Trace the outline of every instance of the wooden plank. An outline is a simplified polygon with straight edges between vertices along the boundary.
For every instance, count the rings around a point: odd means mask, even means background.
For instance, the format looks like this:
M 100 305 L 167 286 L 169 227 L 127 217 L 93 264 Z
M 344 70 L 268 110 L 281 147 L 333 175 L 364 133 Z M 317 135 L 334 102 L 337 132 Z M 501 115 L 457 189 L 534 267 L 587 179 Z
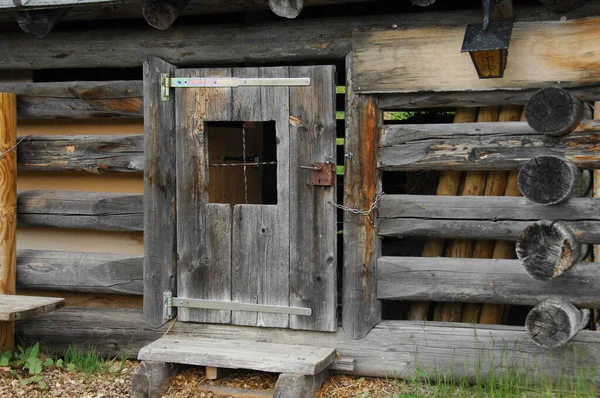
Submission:
M 336 163 L 335 86 L 335 68 L 330 66 L 291 68 L 290 77 L 310 77 L 311 85 L 307 87 L 295 87 L 290 89 L 290 187 L 290 306 L 312 308 L 311 317 L 290 316 L 290 327 L 298 329 L 335 331 L 337 327 L 337 239 L 336 209 L 329 203 L 335 203 L 337 199 L 335 182 L 332 187 L 318 187 L 310 185 L 311 171 L 301 170 L 299 166 L 327 162 Z
M 600 308 L 600 299 L 597 294 L 599 286 L 598 277 L 600 266 L 596 263 L 580 263 L 556 280 L 548 281 L 538 281 L 532 279 L 524 272 L 519 260 L 452 258 L 392 257 L 379 257 L 377 266 L 378 276 L 377 286 L 378 298 L 386 300 L 404 300 L 461 301 L 475 303 L 489 303 L 527 305 L 535 305 L 549 297 L 561 297 L 579 306 Z
M 176 67 L 158 58 L 150 58 L 143 64 L 144 84 L 144 160 L 145 164 L 143 205 L 144 217 L 144 318 L 149 325 L 157 327 L 163 324 L 163 295 L 166 290 L 176 294 L 177 240 L 176 177 L 175 126 L 175 101 L 161 101 L 160 73 L 173 73 Z
M 273 396 L 272 391 L 262 390 L 253 390 L 230 387 L 223 386 L 217 385 L 198 385 L 195 387 L 195 391 L 207 393 L 211 393 L 217 396 L 225 396 L 235 398 L 272 398 Z
M 369 31 L 354 33 L 353 40 L 356 84 L 360 93 L 392 92 L 445 91 L 486 91 L 500 89 L 523 89 L 559 85 L 568 87 L 598 84 L 593 67 L 599 60 L 595 54 L 600 54 L 600 44 L 584 40 L 587 36 L 600 33 L 600 26 L 597 19 L 593 17 L 589 19 L 539 23 L 516 22 L 513 27 L 510 45 L 509 61 L 502 79 L 479 79 L 468 53 L 460 53 L 464 36 L 464 26 L 448 27 L 430 27 L 419 29 L 401 29 L 378 32 Z M 400 70 L 396 65 L 404 65 Z
M 461 170 L 517 169 L 536 156 L 553 155 L 563 157 L 581 168 L 600 168 L 600 161 L 596 149 L 599 139 L 597 122 L 584 122 L 573 133 L 561 138 L 549 137 L 537 133 L 524 122 L 512 122 L 457 124 L 401 125 L 389 125 L 382 128 L 381 147 L 381 159 L 378 166 L 384 170 L 447 169 Z
M 600 202 L 597 198 L 581 198 L 573 199 L 567 202 L 551 206 L 542 206 L 534 204 L 521 197 L 488 197 L 484 198 L 471 196 L 465 197 L 438 197 L 430 195 L 384 195 L 380 202 L 379 213 L 379 218 L 412 218 L 466 220 L 487 220 L 506 221 L 510 220 L 521 221 L 530 220 L 535 221 L 545 219 L 551 220 L 596 221 L 600 220 L 598 209 Z
M 394 23 L 401 29 L 418 26 L 439 25 L 440 21 L 463 29 L 466 23 L 481 23 L 480 9 L 393 15 L 370 15 L 358 17 L 305 19 L 301 26 L 295 21 L 273 21 L 252 26 L 212 25 L 174 26 L 165 31 L 148 31 L 147 27 L 105 29 L 65 32 L 60 35 L 50 35 L 41 43 L 20 33 L 3 32 L 0 43 L 4 55 L 0 61 L 0 69 L 25 68 L 29 69 L 91 67 L 139 67 L 149 56 L 156 56 L 180 65 L 207 65 L 257 63 L 311 62 L 336 59 L 341 61 L 352 48 L 352 32 L 358 29 L 389 29 Z M 514 9 L 518 21 L 529 20 L 560 20 L 561 16 L 539 6 Z M 568 18 L 580 18 L 600 14 L 600 6 L 591 1 L 584 6 L 571 12 Z M 205 11 L 215 8 L 207 4 L 210 0 L 204 0 L 203 7 Z M 104 14 L 113 17 L 115 12 L 109 9 Z M 139 2 L 136 6 L 135 18 L 139 16 Z M 266 8 L 266 2 L 260 0 L 261 8 Z M 514 53 L 510 59 L 520 59 Z M 459 47 L 448 51 L 461 51 Z M 470 65 L 468 71 L 474 68 Z
M 223 242 L 215 242 L 214 239 L 231 239 L 231 233 L 227 231 L 225 236 L 213 236 L 209 232 L 226 232 L 217 226 L 219 208 L 214 208 L 215 223 L 208 229 L 209 171 L 208 139 L 205 121 L 231 121 L 231 88 L 186 88 L 175 90 L 176 107 L 177 179 L 177 296 L 185 298 L 203 298 L 212 299 L 207 294 L 216 294 L 215 299 L 231 297 L 230 261 L 215 257 L 226 252 L 226 245 L 220 246 Z M 184 308 L 178 309 L 180 321 L 197 321 L 230 322 L 230 313 Z M 231 68 L 219 69 L 182 69 L 176 71 L 176 77 L 201 77 L 212 76 L 231 77 Z
M 344 330 L 349 337 L 357 339 L 364 338 L 381 319 L 381 304 L 376 298 L 376 260 L 381 249 L 381 245 L 374 228 L 365 216 L 344 212 L 343 228 L 344 232 L 344 261 L 342 290 L 342 317 Z M 346 97 L 346 113 L 345 152 L 351 154 L 345 160 L 344 205 L 351 208 L 368 209 L 374 201 L 380 188 L 380 180 L 376 167 L 376 136 L 381 112 L 377 110 L 377 102 L 374 97 L 357 95 L 354 91 L 352 55 L 348 54 L 346 61 L 347 74 Z
M 118 294 L 61 291 L 60 293 L 53 291 L 30 289 L 17 289 L 17 295 L 29 296 L 52 297 L 59 295 L 65 299 L 65 306 L 70 307 L 101 308 L 130 309 L 142 310 L 143 304 L 143 297 L 139 296 Z
M 83 171 L 98 174 L 106 172 L 127 172 L 142 173 L 144 168 L 143 141 L 144 137 L 140 135 L 94 136 L 86 136 L 30 135 L 25 137 L 17 147 L 18 171 Z
M 309 331 L 250 328 L 228 325 L 204 325 L 176 322 L 168 333 L 211 339 L 228 339 L 304 345 L 335 348 L 340 356 L 356 359 L 355 370 L 346 370 L 342 373 L 362 376 L 412 378 L 416 367 L 430 374 L 452 369 L 452 376 L 459 380 L 463 377 L 474 382 L 477 378 L 486 379 L 493 368 L 496 378 L 511 368 L 520 377 L 531 376 L 533 368 L 552 378 L 564 378 L 590 371 L 590 379 L 600 380 L 600 334 L 594 331 L 581 331 L 568 345 L 558 350 L 543 349 L 533 344 L 522 326 L 478 325 L 451 323 L 392 321 L 382 321 L 363 339 L 355 340 L 348 337 L 341 329 L 333 333 L 317 333 Z M 169 325 L 154 330 L 143 321 L 141 311 L 129 310 L 65 308 L 59 311 L 18 323 L 17 331 L 30 341 L 39 341 L 46 352 L 64 352 L 70 344 L 85 349 L 92 340 L 100 353 L 115 357 L 127 352 L 133 359 L 141 347 L 154 341 L 163 335 Z M 107 324 L 111 330 L 107 334 Z
M 66 191 L 19 191 L 17 201 L 17 221 L 20 226 L 29 226 L 67 228 L 92 229 L 110 231 L 143 231 L 143 195 L 106 193 L 102 192 Z
M 143 81 L 71 81 L 69 82 L 18 82 L 0 82 L 0 91 L 12 92 L 17 94 L 17 111 L 19 119 L 43 119 L 66 118 L 70 119 L 116 117 L 143 118 Z
M 4 322 L 25 319 L 39 314 L 56 310 L 64 306 L 65 301 L 61 298 L 35 297 L 31 296 L 20 296 L 12 294 L 0 294 L 0 321 Z
M 21 249 L 17 251 L 17 278 L 16 282 L 19 289 L 32 289 L 113 294 L 122 294 L 143 295 L 143 257 L 134 255 L 105 253 L 83 253 Z
M 189 338 L 167 335 L 141 349 L 138 355 L 138 359 L 195 365 L 239 369 L 247 369 L 278 373 L 290 373 L 306 375 L 315 375 L 328 367 L 335 358 L 335 349 L 331 348 L 308 346 L 267 343 L 254 341 Z

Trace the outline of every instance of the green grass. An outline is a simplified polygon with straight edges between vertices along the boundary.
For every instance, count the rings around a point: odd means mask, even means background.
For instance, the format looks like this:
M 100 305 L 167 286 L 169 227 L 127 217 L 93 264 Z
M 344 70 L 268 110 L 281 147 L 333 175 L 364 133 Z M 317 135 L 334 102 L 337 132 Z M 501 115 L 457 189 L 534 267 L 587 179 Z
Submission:
M 70 345 L 67 349 L 64 355 L 64 361 L 67 365 L 67 369 L 72 370 L 79 370 L 85 373 L 97 373 L 107 369 L 108 363 L 96 350 L 95 346 L 89 346 L 87 350 L 85 351 L 79 349 L 74 346 Z

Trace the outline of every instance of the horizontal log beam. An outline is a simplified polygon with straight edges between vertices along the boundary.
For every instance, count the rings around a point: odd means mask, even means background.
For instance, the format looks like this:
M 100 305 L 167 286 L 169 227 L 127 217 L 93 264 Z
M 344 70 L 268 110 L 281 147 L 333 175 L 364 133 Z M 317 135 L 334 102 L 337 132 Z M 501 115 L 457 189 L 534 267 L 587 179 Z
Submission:
M 437 372 L 453 369 L 453 376 L 473 380 L 479 375 L 485 379 L 492 368 L 497 376 L 505 372 L 507 367 L 513 366 L 518 375 L 530 374 L 532 369 L 539 369 L 551 378 L 589 370 L 591 378 L 600 379 L 600 334 L 593 331 L 581 331 L 559 354 L 536 346 L 529 339 L 522 327 L 476 325 L 476 329 L 467 324 L 430 322 L 382 321 L 365 338 L 358 340 L 349 339 L 341 329 L 333 333 L 320 333 L 290 330 L 275 330 L 227 325 L 204 325 L 200 328 L 194 324 L 176 321 L 169 333 L 207 338 L 251 340 L 275 343 L 323 346 L 335 348 L 341 357 L 356 359 L 354 370 L 346 370 L 342 373 L 364 376 L 410 378 L 415 375 L 415 366 L 431 375 Z M 99 353 L 117 357 L 122 353 L 127 353 L 134 358 L 141 347 L 161 337 L 170 324 L 158 329 L 151 329 L 143 322 L 141 310 L 82 309 L 70 307 L 17 324 L 17 332 L 31 341 L 39 341 L 45 351 L 63 352 L 71 344 L 83 348 L 93 341 Z
M 143 118 L 143 98 L 142 81 L 109 81 L 105 82 L 83 81 L 75 81 L 71 82 L 29 83 L 14 83 L 0 82 L 0 91 L 17 93 L 17 111 L 19 119 L 42 119 L 65 118 L 74 119 L 108 117 L 122 117 Z
M 120 294 L 143 295 L 143 256 L 124 254 L 102 253 L 82 253 L 35 250 L 17 250 L 17 288 L 75 292 L 83 292 L 109 294 Z
M 144 168 L 143 147 L 143 135 L 102 136 L 59 136 L 55 135 L 31 136 L 24 137 L 17 148 L 18 171 L 83 171 L 98 174 L 106 172 L 131 172 L 142 173 Z
M 19 226 L 28 226 L 66 228 L 90 229 L 110 231 L 143 231 L 143 195 L 106 193 L 75 191 L 19 191 L 17 199 L 17 221 Z
M 439 25 L 441 20 L 446 24 L 464 28 L 464 24 L 481 22 L 480 11 L 475 9 L 449 12 L 439 12 L 335 18 L 320 18 L 303 20 L 302 24 L 284 20 L 252 25 L 216 25 L 174 26 L 165 31 L 150 31 L 146 28 L 124 29 L 109 28 L 97 30 L 65 31 L 58 35 L 50 35 L 42 42 L 31 39 L 20 33 L 5 33 L 0 38 L 0 46 L 3 50 L 3 55 L 0 59 L 0 69 L 25 69 L 107 67 L 140 67 L 149 56 L 159 57 L 178 66 L 220 64 L 258 64 L 300 61 L 307 62 L 342 60 L 352 48 L 352 33 L 357 30 L 388 29 L 396 24 L 400 30 L 411 27 Z M 541 6 L 515 9 L 519 21 L 559 20 L 560 16 Z M 600 6 L 594 2 L 573 11 L 568 18 L 579 18 L 600 14 Z
M 377 291 L 379 299 L 388 300 L 465 302 L 525 305 L 534 305 L 550 297 L 559 297 L 581 306 L 600 309 L 600 297 L 597 293 L 600 288 L 600 263 L 581 263 L 551 282 L 534 280 L 525 273 L 519 260 L 473 259 L 468 258 L 380 257 L 377 263 Z
M 400 170 L 431 169 L 440 170 L 464 170 L 517 169 L 536 156 L 551 155 L 562 157 L 581 168 L 600 168 L 600 155 L 597 148 L 600 143 L 600 122 L 595 120 L 583 123 L 569 135 L 562 137 L 550 137 L 535 131 L 524 122 L 472 123 L 396 125 L 383 126 L 380 142 L 381 152 L 380 168 L 387 171 Z
M 522 234 L 524 230 L 532 221 L 518 221 L 514 220 L 506 221 L 480 220 L 460 220 L 405 218 L 393 218 L 391 219 L 380 219 L 378 225 L 378 232 L 380 236 L 412 237 L 419 237 L 457 239 L 480 239 L 516 241 Z M 572 221 L 565 223 L 573 233 L 579 243 L 593 244 L 600 242 L 600 221 Z

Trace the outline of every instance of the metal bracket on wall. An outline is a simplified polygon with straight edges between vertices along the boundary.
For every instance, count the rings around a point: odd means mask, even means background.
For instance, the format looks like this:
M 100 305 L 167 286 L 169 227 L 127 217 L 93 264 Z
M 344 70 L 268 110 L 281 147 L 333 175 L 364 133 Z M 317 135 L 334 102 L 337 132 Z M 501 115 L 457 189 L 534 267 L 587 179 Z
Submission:
M 173 307 L 180 307 L 202 309 L 233 311 L 242 311 L 259 312 L 306 316 L 311 316 L 312 312 L 311 308 L 278 306 L 257 304 L 247 304 L 243 303 L 200 299 L 182 298 L 172 297 L 172 292 L 164 292 L 163 297 L 163 319 L 166 321 L 172 319 Z
M 248 78 L 226 77 L 183 78 L 175 78 L 171 77 L 167 74 L 161 74 L 161 97 L 162 101 L 169 101 L 170 97 L 170 89 L 178 87 L 197 88 L 228 88 L 244 86 L 310 86 L 310 78 Z

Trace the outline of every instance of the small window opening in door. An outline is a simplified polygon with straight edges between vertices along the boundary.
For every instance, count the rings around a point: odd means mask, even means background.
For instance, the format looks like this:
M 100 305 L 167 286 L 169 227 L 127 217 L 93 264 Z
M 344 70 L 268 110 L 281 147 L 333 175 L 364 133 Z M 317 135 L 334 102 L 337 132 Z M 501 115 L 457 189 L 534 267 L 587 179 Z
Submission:
M 209 199 L 210 203 L 249 204 L 277 204 L 277 159 L 276 130 L 275 121 L 259 122 L 206 122 L 205 129 L 208 139 L 209 177 Z

